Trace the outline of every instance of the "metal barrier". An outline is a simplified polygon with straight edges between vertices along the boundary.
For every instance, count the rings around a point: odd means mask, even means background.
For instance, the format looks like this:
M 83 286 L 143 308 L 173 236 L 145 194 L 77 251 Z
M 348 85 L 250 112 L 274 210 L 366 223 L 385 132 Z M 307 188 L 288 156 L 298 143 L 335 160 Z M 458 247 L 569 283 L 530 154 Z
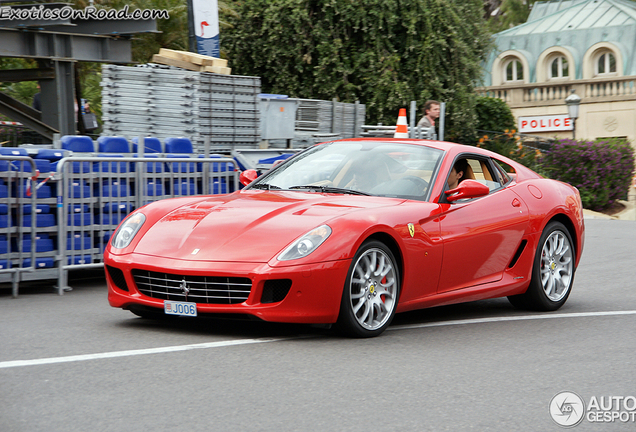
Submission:
M 103 266 L 103 251 L 118 224 L 133 210 L 153 201 L 174 197 L 228 193 L 239 189 L 237 165 L 233 158 L 217 156 L 193 157 L 182 155 L 171 157 L 105 155 L 97 157 L 92 155 L 66 157 L 58 161 L 55 170 L 48 175 L 40 175 L 36 184 L 35 180 L 37 173 L 33 160 L 28 157 L 0 157 L 14 161 L 24 161 L 31 164 L 30 190 L 35 192 L 30 196 L 31 209 L 37 209 L 38 218 L 22 218 L 25 211 L 21 196 L 12 197 L 10 192 L 6 198 L 9 211 L 17 207 L 18 224 L 10 224 L 4 230 L 9 240 L 18 243 L 18 255 L 11 253 L 12 266 L 0 271 L 0 278 L 5 273 L 11 276 L 14 297 L 18 296 L 18 284 L 26 272 L 30 272 L 28 279 L 57 279 L 57 294 L 71 289 L 68 285 L 68 271 L 81 268 L 98 268 Z M 29 266 L 16 267 L 17 262 L 24 264 L 25 238 L 35 232 L 36 247 L 31 247 Z M 9 183 L 20 185 L 27 174 L 19 175 L 7 170 Z M 2 244 L 0 240 L 0 266 Z
M 369 137 L 392 138 L 395 132 L 396 126 L 384 126 L 380 124 L 376 125 L 361 125 L 362 131 L 361 136 L 363 137 Z M 424 139 L 437 140 L 437 135 L 434 127 L 428 128 L 416 127 L 412 128 L 408 127 L 410 137 L 416 139 Z
M 0 145 L 16 147 L 26 143 L 39 144 L 49 142 L 49 141 L 38 133 L 30 129 L 18 122 L 0 120 Z
M 36 253 L 39 240 L 36 234 L 36 219 L 43 208 L 37 205 L 37 190 L 35 186 L 38 173 L 34 160 L 27 156 L 14 156 L 0 155 L 0 282 L 12 282 L 12 296 L 17 298 L 20 279 L 30 279 L 23 274 L 34 272 L 36 264 Z

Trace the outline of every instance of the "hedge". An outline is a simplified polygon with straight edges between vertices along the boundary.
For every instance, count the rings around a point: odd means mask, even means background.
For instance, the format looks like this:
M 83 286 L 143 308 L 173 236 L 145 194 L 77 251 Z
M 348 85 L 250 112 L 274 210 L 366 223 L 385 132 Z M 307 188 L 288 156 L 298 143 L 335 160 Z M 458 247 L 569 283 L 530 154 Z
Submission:
M 618 199 L 627 199 L 628 191 L 634 175 L 635 167 L 634 149 L 626 139 L 618 139 L 587 141 L 577 141 L 566 139 L 556 141 L 549 151 L 545 152 L 537 161 L 541 172 L 554 179 L 569 183 L 579 189 L 584 208 L 598 211 L 609 207 Z

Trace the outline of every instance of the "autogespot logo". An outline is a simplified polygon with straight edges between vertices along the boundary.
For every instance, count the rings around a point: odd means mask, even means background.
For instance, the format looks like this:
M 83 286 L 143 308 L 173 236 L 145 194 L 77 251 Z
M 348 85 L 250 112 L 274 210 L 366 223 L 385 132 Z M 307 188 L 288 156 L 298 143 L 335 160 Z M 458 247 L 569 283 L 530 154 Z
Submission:
M 552 419 L 559 425 L 565 427 L 573 427 L 578 425 L 583 420 L 585 413 L 585 404 L 582 398 L 576 394 L 572 392 L 565 391 L 557 394 L 551 400 L 549 408 Z

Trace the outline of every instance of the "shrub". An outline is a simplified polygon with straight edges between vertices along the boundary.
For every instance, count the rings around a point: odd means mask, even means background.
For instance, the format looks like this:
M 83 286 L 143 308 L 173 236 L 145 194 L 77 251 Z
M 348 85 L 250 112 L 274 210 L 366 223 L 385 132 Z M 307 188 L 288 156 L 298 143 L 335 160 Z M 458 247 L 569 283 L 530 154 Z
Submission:
M 584 207 L 593 210 L 601 210 L 610 206 L 618 199 L 626 199 L 634 173 L 634 149 L 627 140 L 619 139 L 588 141 L 566 140 L 557 141 L 549 151 L 542 155 L 539 160 L 543 172 L 552 178 L 571 184 L 579 189 L 582 201 Z
M 487 132 L 498 131 L 511 130 L 515 128 L 515 121 L 509 106 L 502 100 L 497 98 L 478 96 L 476 99 L 476 105 L 475 109 L 477 117 L 476 129 Z
M 481 136 L 475 146 L 489 150 L 507 157 L 515 161 L 536 171 L 540 171 L 540 167 L 536 162 L 541 155 L 541 150 L 548 145 L 546 141 L 537 142 L 535 138 L 529 139 L 525 138 L 515 133 L 517 131 L 513 130 L 506 130 L 502 133 L 486 135 Z

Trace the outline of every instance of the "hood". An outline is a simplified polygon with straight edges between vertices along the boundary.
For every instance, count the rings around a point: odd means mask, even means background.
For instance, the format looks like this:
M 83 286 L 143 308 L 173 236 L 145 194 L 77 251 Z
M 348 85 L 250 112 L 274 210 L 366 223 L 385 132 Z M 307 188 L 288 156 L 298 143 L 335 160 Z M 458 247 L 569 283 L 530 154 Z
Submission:
M 148 229 L 135 248 L 135 253 L 177 259 L 200 261 L 254 262 L 268 262 L 298 237 L 336 217 L 350 213 L 379 207 L 396 205 L 396 199 L 390 198 L 279 191 L 253 191 L 249 190 L 221 198 L 213 197 L 177 208 L 169 212 Z

